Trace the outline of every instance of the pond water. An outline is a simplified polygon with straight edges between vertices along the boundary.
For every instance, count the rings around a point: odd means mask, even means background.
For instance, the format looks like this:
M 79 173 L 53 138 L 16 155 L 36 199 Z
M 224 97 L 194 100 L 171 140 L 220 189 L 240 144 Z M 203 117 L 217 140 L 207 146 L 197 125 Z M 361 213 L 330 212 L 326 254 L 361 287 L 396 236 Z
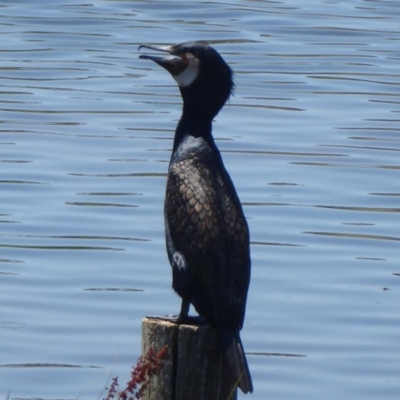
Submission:
M 215 119 L 214 135 L 242 201 L 251 231 L 252 274 L 243 339 L 254 382 L 253 399 L 363 400 L 398 399 L 400 391 L 400 57 L 400 2 L 364 0 L 330 1 L 104 1 L 69 0 L 46 2 L 3 0 L 0 9 L 0 271 L 0 397 L 14 399 L 97 399 L 113 375 L 124 384 L 140 353 L 141 321 L 146 314 L 178 313 L 180 301 L 170 288 L 171 276 L 164 245 L 163 202 L 166 175 L 174 130 L 181 113 L 181 99 L 174 81 L 157 64 L 137 59 L 139 43 L 168 44 L 197 39 L 210 41 L 235 70 L 236 94 Z

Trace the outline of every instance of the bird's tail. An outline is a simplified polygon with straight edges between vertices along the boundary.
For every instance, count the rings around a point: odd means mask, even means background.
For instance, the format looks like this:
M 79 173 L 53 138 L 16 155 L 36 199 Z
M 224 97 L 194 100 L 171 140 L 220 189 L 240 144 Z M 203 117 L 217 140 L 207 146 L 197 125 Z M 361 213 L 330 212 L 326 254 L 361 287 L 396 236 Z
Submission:
M 233 379 L 244 393 L 253 392 L 253 386 L 251 377 L 246 357 L 239 333 L 239 331 L 234 331 L 223 329 L 220 332 L 222 345 L 228 367 L 229 368 Z

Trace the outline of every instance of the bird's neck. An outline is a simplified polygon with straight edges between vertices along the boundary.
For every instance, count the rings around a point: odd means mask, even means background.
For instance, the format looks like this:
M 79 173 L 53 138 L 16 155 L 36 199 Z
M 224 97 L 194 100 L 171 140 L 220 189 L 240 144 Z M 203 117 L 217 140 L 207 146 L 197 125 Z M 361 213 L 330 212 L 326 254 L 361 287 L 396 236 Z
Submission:
M 173 152 L 178 146 L 182 139 L 185 135 L 189 135 L 195 137 L 201 137 L 205 139 L 210 145 L 214 146 L 214 140 L 212 136 L 212 118 L 207 118 L 203 115 L 194 114 L 192 113 L 188 114 L 184 111 L 176 129 L 174 141 Z

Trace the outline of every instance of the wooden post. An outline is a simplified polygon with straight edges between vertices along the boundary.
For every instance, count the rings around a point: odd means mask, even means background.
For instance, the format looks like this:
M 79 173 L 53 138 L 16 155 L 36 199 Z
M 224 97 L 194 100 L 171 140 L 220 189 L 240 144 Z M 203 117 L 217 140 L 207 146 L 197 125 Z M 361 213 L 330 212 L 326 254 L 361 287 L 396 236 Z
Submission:
M 237 400 L 235 385 L 227 369 L 215 329 L 205 326 L 179 325 L 158 319 L 144 318 L 142 325 L 142 355 L 152 348 L 157 351 L 165 345 L 169 346 L 165 364 L 159 375 L 151 378 L 150 385 L 144 395 L 143 400 Z

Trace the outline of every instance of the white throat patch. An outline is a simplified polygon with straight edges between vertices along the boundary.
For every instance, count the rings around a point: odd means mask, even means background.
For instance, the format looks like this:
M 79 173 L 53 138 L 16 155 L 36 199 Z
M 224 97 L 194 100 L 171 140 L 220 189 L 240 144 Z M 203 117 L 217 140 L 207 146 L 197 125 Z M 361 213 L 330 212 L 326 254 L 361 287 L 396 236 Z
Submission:
M 199 73 L 199 60 L 189 53 L 187 53 L 187 58 L 189 62 L 188 65 L 184 71 L 177 75 L 173 76 L 173 77 L 176 81 L 177 82 L 179 87 L 185 87 L 190 86 L 197 77 Z

